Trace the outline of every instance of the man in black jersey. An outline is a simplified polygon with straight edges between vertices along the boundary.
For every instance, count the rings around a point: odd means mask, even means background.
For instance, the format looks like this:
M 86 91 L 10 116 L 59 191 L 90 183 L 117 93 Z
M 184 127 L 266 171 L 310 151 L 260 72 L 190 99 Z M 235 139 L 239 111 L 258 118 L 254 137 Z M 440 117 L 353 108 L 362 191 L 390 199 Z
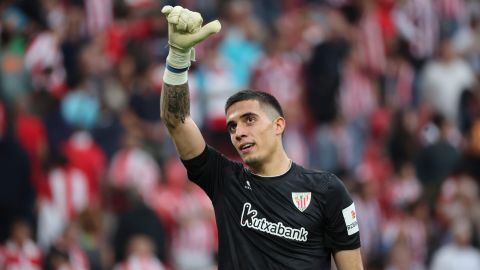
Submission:
M 164 84 L 161 96 L 161 116 L 170 133 L 180 157 L 188 171 L 189 178 L 203 189 L 213 201 L 219 233 L 219 269 L 330 269 L 332 254 L 338 270 L 363 269 L 359 248 L 360 244 L 359 231 L 354 204 L 342 182 L 334 174 L 305 169 L 291 161 L 283 148 L 282 137 L 286 125 L 281 106 L 274 97 L 266 93 L 248 90 L 239 92 L 228 99 L 225 107 L 228 129 L 232 143 L 247 166 L 230 160 L 206 144 L 198 128 L 190 116 L 187 72 L 194 55 L 193 46 L 220 30 L 220 23 L 215 21 L 203 26 L 200 14 L 180 7 L 165 6 L 162 10 L 169 24 L 169 39 L 170 49 L 164 76 Z

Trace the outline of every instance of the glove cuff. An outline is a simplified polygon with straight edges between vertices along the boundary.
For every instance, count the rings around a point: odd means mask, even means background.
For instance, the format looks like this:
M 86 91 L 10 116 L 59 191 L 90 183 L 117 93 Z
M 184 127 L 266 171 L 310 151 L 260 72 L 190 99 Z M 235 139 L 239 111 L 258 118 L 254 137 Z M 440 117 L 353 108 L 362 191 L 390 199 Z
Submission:
M 180 85 L 185 84 L 188 80 L 188 73 L 187 71 L 179 72 L 172 71 L 171 69 L 172 68 L 167 65 L 165 69 L 163 79 L 164 83 L 171 85 Z
M 191 65 L 191 61 L 195 61 L 195 49 L 191 48 L 186 51 L 179 50 L 178 48 L 171 46 L 170 45 L 169 53 L 166 60 L 167 64 L 172 67 L 178 69 L 182 69 L 187 68 Z

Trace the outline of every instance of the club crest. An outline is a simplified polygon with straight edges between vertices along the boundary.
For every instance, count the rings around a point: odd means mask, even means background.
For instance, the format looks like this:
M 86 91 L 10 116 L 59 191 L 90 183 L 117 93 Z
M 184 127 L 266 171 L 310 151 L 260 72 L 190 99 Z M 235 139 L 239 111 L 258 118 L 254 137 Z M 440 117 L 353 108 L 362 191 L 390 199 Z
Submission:
M 302 212 L 309 206 L 311 199 L 311 192 L 292 192 L 292 199 L 295 206 Z

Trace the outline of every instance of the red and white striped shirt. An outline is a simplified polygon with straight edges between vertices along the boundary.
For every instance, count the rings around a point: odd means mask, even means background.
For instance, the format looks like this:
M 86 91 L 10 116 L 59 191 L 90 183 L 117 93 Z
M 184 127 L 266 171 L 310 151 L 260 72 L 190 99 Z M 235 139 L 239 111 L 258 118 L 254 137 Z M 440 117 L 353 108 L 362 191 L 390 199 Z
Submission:
M 113 20 L 113 0 L 85 0 L 85 8 L 87 25 L 88 33 L 92 35 L 98 33 L 105 31 L 111 24 Z
M 376 12 L 375 10 L 370 10 L 365 13 L 358 26 L 357 37 L 360 60 L 363 67 L 372 74 L 377 75 L 384 72 L 386 65 L 385 43 L 383 37 L 381 28 L 377 19 Z
M 340 87 L 340 99 L 341 111 L 347 120 L 353 120 L 358 117 L 365 117 L 372 112 L 376 105 L 376 103 L 372 85 L 368 77 L 363 74 L 357 67 L 347 67 L 344 70 L 343 78 Z
M 55 33 L 46 31 L 36 36 L 31 43 L 25 53 L 25 65 L 32 75 L 32 82 L 35 88 L 38 89 L 45 88 L 59 98 L 63 93 L 66 87 L 65 81 L 66 77 L 66 72 L 63 63 L 63 55 L 60 50 L 59 43 L 59 38 Z M 51 68 L 52 72 L 46 76 L 44 70 L 47 68 Z
M 301 59 L 297 54 L 282 52 L 271 55 L 267 55 L 261 58 L 253 71 L 252 86 L 255 89 L 260 89 L 275 96 L 281 104 L 287 105 L 298 101 L 302 91 L 302 82 L 301 78 L 302 64 Z
M 0 269 L 5 270 L 38 270 L 42 269 L 42 255 L 40 249 L 31 239 L 21 246 L 16 243 L 12 241 L 7 241 L 4 247 L 0 247 Z
M 437 43 L 438 29 L 438 22 L 432 0 L 407 0 L 404 5 L 397 6 L 395 13 L 395 22 L 400 34 L 409 42 L 412 55 L 421 59 L 430 57 L 434 54 Z
M 69 258 L 70 270 L 87 270 L 90 268 L 88 258 L 86 254 L 81 248 L 80 246 L 76 245 L 71 245 L 68 250 Z
M 88 185 L 88 181 L 86 175 L 78 169 L 71 167 L 66 167 L 64 168 L 58 168 L 51 171 L 48 176 L 48 180 L 52 196 L 52 203 L 60 210 L 61 214 L 65 221 L 70 221 L 80 212 L 86 208 L 89 202 Z
M 111 185 L 117 187 L 134 188 L 141 194 L 144 199 L 148 199 L 155 191 L 160 179 L 160 170 L 155 160 L 146 152 L 137 148 L 131 149 L 122 149 L 115 154 L 109 169 L 109 180 Z
M 106 158 L 104 153 L 98 144 L 96 144 L 91 135 L 86 132 L 76 132 L 63 144 L 61 149 L 68 159 L 72 166 L 82 171 L 86 177 L 87 181 L 87 200 L 92 203 L 98 203 L 100 196 L 100 182 L 106 170 Z

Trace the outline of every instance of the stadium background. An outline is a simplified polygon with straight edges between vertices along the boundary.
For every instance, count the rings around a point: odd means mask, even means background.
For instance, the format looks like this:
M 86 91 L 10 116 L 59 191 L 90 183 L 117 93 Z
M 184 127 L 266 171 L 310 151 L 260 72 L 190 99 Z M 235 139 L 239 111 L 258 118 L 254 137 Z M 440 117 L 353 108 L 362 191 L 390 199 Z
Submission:
M 270 0 L 248 1 L 193 0 L 177 1 L 135 0 L 3 0 L 0 8 L 0 270 L 16 266 L 27 269 L 113 269 L 200 269 L 215 269 L 216 234 L 211 204 L 201 190 L 187 182 L 185 172 L 159 118 L 159 102 L 165 58 L 168 52 L 166 22 L 159 9 L 165 4 L 178 4 L 201 13 L 206 22 L 219 17 L 223 27 L 221 32 L 197 47 L 197 61 L 190 68 L 191 112 L 209 143 L 233 158 L 237 158 L 225 130 L 223 105 L 227 97 L 240 89 L 251 88 L 269 92 L 277 96 L 285 109 L 287 124 L 284 140 L 289 157 L 307 167 L 332 171 L 342 178 L 354 197 L 361 229 L 362 251 L 366 269 L 441 269 L 480 269 L 480 213 L 479 194 L 480 172 L 480 2 L 473 0 Z M 447 268 L 455 260 L 454 268 Z

